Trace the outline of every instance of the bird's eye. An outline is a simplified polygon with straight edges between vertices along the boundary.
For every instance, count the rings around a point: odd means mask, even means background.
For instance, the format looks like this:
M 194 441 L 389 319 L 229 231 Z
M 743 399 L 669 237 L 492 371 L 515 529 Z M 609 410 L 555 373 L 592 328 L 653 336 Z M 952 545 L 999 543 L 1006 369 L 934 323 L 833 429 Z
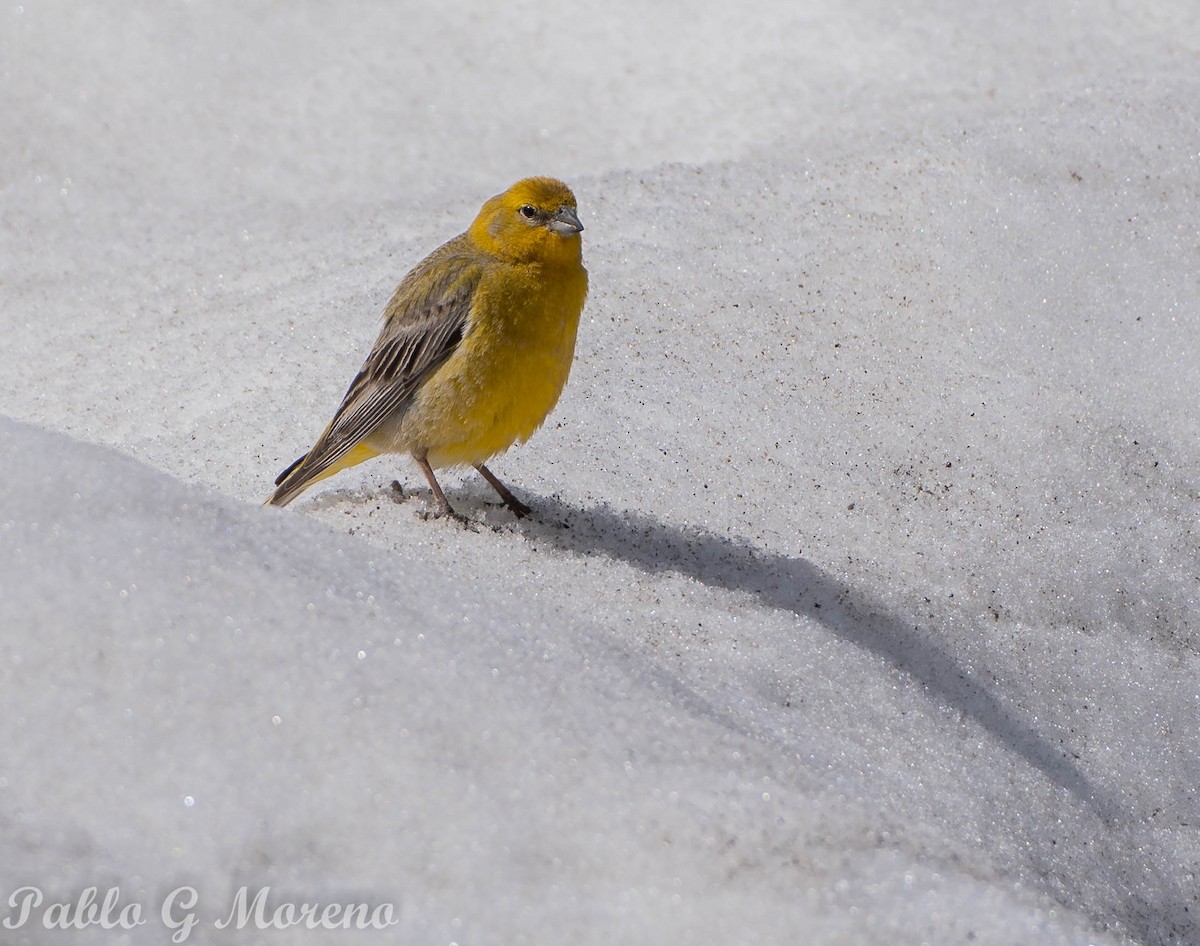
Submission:
M 525 205 L 520 207 L 518 212 L 527 219 L 533 219 L 536 215 L 536 211 L 531 205 Z

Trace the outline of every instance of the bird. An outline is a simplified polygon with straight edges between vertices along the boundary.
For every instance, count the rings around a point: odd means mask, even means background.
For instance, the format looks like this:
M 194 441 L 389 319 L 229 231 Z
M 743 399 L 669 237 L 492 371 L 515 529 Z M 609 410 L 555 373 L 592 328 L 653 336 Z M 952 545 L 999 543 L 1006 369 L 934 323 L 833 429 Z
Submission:
M 588 292 L 588 275 L 582 261 L 581 224 L 574 194 L 563 181 L 542 176 L 526 178 L 486 201 L 467 230 L 433 251 L 403 278 L 384 311 L 382 330 L 332 418 L 313 446 L 280 474 L 266 505 L 285 506 L 318 481 L 380 454 L 409 453 L 427 481 L 437 508 L 426 515 L 467 520 L 451 507 L 433 470 L 472 465 L 517 518 L 532 513 L 485 464 L 517 442 L 525 442 L 542 424 L 559 399 L 572 366 L 578 327 Z

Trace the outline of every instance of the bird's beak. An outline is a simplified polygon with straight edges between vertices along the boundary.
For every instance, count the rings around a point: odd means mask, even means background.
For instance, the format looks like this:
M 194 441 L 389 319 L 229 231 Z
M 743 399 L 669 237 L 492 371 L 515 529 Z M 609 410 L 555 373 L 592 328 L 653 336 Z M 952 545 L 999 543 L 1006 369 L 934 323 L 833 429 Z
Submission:
M 564 236 L 581 232 L 584 228 L 574 209 L 564 206 L 549 219 L 548 227 L 551 231 Z

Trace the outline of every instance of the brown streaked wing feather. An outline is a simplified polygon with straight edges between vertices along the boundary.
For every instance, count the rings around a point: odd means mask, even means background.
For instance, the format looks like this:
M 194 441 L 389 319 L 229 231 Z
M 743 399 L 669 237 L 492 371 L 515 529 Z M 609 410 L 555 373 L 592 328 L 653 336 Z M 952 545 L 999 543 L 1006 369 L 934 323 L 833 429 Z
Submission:
M 483 271 L 477 257 L 468 253 L 461 237 L 441 247 L 406 276 L 385 311 L 385 325 L 364 364 L 350 386 L 331 422 L 305 457 L 282 480 L 281 489 L 293 490 L 314 478 L 341 459 L 394 412 L 403 408 L 427 379 L 452 355 L 467 331 L 471 303 Z

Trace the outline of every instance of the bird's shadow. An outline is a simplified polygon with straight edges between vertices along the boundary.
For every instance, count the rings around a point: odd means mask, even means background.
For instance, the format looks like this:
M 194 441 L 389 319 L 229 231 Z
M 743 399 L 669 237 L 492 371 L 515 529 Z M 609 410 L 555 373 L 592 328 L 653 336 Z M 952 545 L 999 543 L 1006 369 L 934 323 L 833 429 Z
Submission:
M 747 594 L 766 607 L 788 611 L 816 622 L 837 637 L 878 656 L 913 680 L 931 699 L 954 710 L 982 727 L 991 737 L 1106 820 L 1117 817 L 1117 807 L 1104 798 L 1066 752 L 1049 741 L 978 679 L 987 673 L 970 673 L 938 642 L 936 631 L 899 615 L 805 559 L 759 549 L 749 543 L 701 529 L 666 525 L 647 515 L 602 505 L 579 508 L 552 497 L 537 498 L 534 518 L 519 521 L 514 528 L 533 538 L 553 543 L 579 555 L 601 555 L 630 564 L 648 573 L 676 572 L 707 585 Z
M 1068 751 L 1048 740 L 1020 710 L 988 688 L 986 667 L 970 673 L 938 639 L 938 629 L 897 612 L 803 558 L 761 549 L 746 541 L 699 528 L 669 525 L 641 512 L 615 509 L 605 504 L 582 507 L 566 503 L 557 497 L 532 497 L 533 516 L 517 520 L 483 491 L 468 487 L 453 496 L 455 507 L 467 513 L 472 530 L 510 531 L 581 556 L 601 555 L 629 564 L 649 574 L 676 573 L 712 587 L 746 594 L 764 606 L 789 612 L 819 624 L 831 634 L 880 658 L 913 681 L 931 699 L 975 723 L 1004 749 L 1071 796 L 1106 828 L 1106 843 L 1114 872 L 1114 890 L 1121 890 L 1120 877 L 1140 877 L 1152 871 L 1160 888 L 1153 905 L 1125 891 L 1111 912 L 1143 941 L 1152 941 L 1166 929 L 1195 931 L 1187 909 L 1192 897 L 1148 852 L 1136 818 L 1115 792 L 1093 785 Z M 720 711 L 681 681 L 661 681 L 726 725 L 745 732 L 754 726 Z M 1055 874 L 1054 861 L 1047 848 L 1046 877 Z M 1093 919 L 1108 921 L 1107 909 Z

